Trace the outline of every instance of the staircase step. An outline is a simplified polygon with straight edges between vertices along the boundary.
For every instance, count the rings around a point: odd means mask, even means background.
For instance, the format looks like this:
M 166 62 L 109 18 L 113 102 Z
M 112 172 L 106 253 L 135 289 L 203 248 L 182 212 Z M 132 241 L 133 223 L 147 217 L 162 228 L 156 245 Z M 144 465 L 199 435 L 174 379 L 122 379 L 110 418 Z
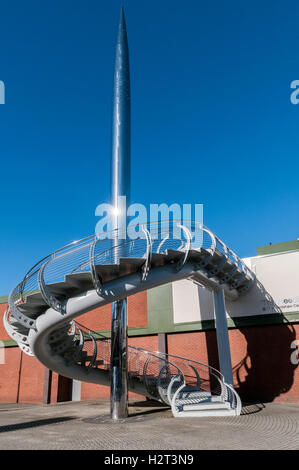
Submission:
M 171 249 L 167 249 L 167 253 L 166 251 L 167 257 L 167 261 L 171 263 L 171 262 L 175 262 L 180 260 L 181 258 L 185 256 L 185 253 L 182 251 L 175 250 Z
M 59 299 L 61 298 L 72 297 L 70 296 L 75 295 L 78 293 L 78 289 L 73 286 L 71 286 L 65 282 L 61 282 L 45 284 L 50 293 L 55 297 Z
M 97 265 L 95 266 L 96 270 L 103 282 L 104 283 L 114 279 L 118 277 L 119 275 L 119 265 L 117 264 L 103 264 L 101 265 Z
M 80 272 L 76 273 L 68 274 L 65 277 L 65 283 L 71 288 L 77 289 L 78 291 L 82 291 L 82 286 L 91 285 L 92 281 L 91 277 L 91 273 L 90 272 L 78 273 Z
M 48 305 L 42 305 L 42 306 L 34 304 L 26 303 L 22 303 L 24 304 L 19 304 L 17 307 L 19 311 L 25 315 L 26 315 L 31 318 L 36 318 L 48 308 L 49 308 Z
M 124 258 L 120 258 L 119 262 L 121 263 L 119 264 L 126 264 L 134 266 L 138 268 L 142 266 L 144 264 L 145 260 L 145 258 L 134 258 L 126 257 Z
M 211 255 L 208 251 L 203 248 L 202 248 L 195 250 L 196 249 L 191 249 L 189 252 L 188 258 L 198 263 L 211 259 Z
M 133 273 L 138 271 L 145 262 L 145 258 L 120 258 L 119 261 L 119 265 L 120 275 L 122 276 L 124 275 Z
M 164 254 L 156 253 L 152 253 L 151 258 L 151 267 L 164 266 L 167 261 L 167 256 Z
M 65 278 L 65 283 L 67 284 L 68 288 L 72 290 L 74 292 L 79 293 L 85 290 L 91 289 L 93 286 L 91 274 L 90 272 L 83 272 L 81 273 L 77 272 L 79 273 L 74 273 L 66 275 Z
M 231 409 L 230 403 L 228 402 L 215 401 L 215 402 L 208 401 L 206 402 L 202 402 L 194 404 L 187 405 L 183 405 L 183 410 L 186 411 L 193 411 L 212 410 L 227 410 Z
M 224 403 L 224 401 L 219 400 L 219 396 L 214 396 L 210 397 L 206 396 L 207 397 L 201 396 L 203 397 L 194 397 L 182 398 L 178 398 L 176 399 L 176 403 L 181 406 L 195 405 L 201 403 L 199 404 L 205 403 L 203 404 L 210 403 L 220 403 L 218 402 Z
M 225 256 L 224 253 L 219 250 L 220 249 L 215 248 L 215 250 L 213 254 L 213 260 L 218 261 L 220 260 Z
M 26 297 L 26 304 L 32 304 L 40 306 L 46 306 L 47 304 L 42 295 L 41 292 L 35 292 L 37 293 L 29 294 Z
M 202 417 L 231 416 L 236 416 L 236 413 L 234 409 L 205 409 L 203 410 L 194 410 L 184 411 L 178 412 L 175 416 L 179 418 L 194 417 L 198 418 Z
M 27 328 L 19 323 L 18 321 L 11 316 L 9 320 L 9 323 L 11 327 L 12 327 L 14 331 L 22 335 L 26 336 L 28 333 L 28 328 Z
M 198 398 L 208 399 L 209 398 L 218 398 L 219 400 L 219 396 L 213 397 L 212 396 L 211 392 L 200 391 L 196 390 L 184 391 L 184 390 L 179 393 L 179 399 Z
M 223 268 L 223 271 L 228 274 L 229 274 L 232 269 L 234 269 L 235 265 L 235 264 L 231 259 L 227 258 L 226 262 Z

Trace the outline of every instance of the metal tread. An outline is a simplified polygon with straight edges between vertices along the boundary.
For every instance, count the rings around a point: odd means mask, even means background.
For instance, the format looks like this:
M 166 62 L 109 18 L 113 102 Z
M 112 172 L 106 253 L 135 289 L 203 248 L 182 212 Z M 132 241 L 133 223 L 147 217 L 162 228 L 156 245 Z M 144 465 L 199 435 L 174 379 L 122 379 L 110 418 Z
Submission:
M 165 265 L 167 261 L 167 257 L 165 254 L 159 253 L 152 253 L 151 256 L 151 260 L 150 267 L 157 267 Z
M 221 410 L 227 410 L 231 409 L 231 405 L 230 403 L 226 401 L 227 402 L 218 401 L 220 402 L 214 401 L 216 402 L 207 401 L 206 402 L 202 402 L 194 404 L 184 405 L 183 406 L 183 410 L 186 411 L 193 411 L 212 410 L 216 409 Z

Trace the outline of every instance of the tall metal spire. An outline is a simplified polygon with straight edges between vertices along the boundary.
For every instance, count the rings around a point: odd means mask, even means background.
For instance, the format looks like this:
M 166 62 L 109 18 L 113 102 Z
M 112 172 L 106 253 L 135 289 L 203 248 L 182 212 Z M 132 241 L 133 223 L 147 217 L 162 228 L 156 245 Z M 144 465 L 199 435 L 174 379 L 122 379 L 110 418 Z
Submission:
M 117 40 L 114 75 L 113 108 L 112 137 L 112 160 L 111 183 L 111 203 L 114 209 L 113 218 L 113 229 L 126 228 L 126 208 L 130 202 L 130 103 L 130 88 L 129 55 L 124 9 L 121 9 Z M 123 299 L 112 304 L 111 319 L 111 418 L 115 420 L 127 417 L 128 413 L 128 385 L 127 362 L 127 300 Z M 116 246 L 120 243 L 115 239 L 115 264 L 121 254 Z M 120 198 L 126 196 L 126 204 L 120 204 Z
M 130 91 L 129 51 L 124 11 L 123 6 L 121 9 L 117 40 L 115 60 L 114 77 L 113 104 L 112 139 L 111 199 L 111 203 L 114 208 L 118 208 L 117 214 L 119 212 L 118 201 L 118 196 L 126 196 L 128 206 L 130 202 L 130 174 L 131 170 L 130 157 L 130 142 L 131 138 L 130 131 L 131 126 Z M 118 224 L 115 220 L 116 228 L 118 228 Z

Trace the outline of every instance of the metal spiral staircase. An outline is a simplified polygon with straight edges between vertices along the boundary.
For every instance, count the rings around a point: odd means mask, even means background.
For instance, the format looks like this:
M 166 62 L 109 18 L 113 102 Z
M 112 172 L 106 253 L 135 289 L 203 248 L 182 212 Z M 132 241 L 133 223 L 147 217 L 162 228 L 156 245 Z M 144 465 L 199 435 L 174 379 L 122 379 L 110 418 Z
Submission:
M 86 328 L 73 319 L 95 308 L 160 285 L 182 279 L 188 279 L 214 289 L 224 289 L 226 296 L 235 299 L 250 288 L 255 281 L 255 276 L 237 256 L 224 243 L 202 224 L 188 221 L 183 223 L 165 221 L 140 227 L 138 232 L 128 230 L 129 239 L 124 239 L 123 231 L 119 230 L 100 236 L 92 236 L 73 243 L 49 255 L 34 266 L 10 294 L 4 318 L 4 325 L 8 333 L 25 353 L 36 356 L 46 367 L 70 378 L 98 384 L 110 385 L 110 339 Z M 184 358 L 128 346 L 128 361 L 129 389 L 137 393 L 160 401 L 170 406 L 174 416 L 202 416 L 239 415 L 242 408 L 239 396 L 218 371 L 206 365 Z

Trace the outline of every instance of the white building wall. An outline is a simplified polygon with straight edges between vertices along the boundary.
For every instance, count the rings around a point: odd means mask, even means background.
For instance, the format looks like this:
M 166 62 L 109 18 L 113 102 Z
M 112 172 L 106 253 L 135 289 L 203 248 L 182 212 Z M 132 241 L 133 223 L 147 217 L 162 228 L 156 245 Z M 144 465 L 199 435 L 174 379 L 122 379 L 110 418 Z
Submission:
M 258 281 L 247 294 L 243 295 L 235 302 L 230 301 L 226 301 L 227 313 L 229 317 L 237 317 L 278 313 L 287 313 L 299 311 L 299 251 L 293 251 L 291 252 L 279 253 L 249 258 L 243 260 L 249 268 L 250 268 L 256 273 Z M 191 281 L 184 280 L 175 282 L 172 286 L 173 292 L 173 301 L 174 323 L 197 322 L 214 319 L 212 294 L 207 288 L 199 286 Z

